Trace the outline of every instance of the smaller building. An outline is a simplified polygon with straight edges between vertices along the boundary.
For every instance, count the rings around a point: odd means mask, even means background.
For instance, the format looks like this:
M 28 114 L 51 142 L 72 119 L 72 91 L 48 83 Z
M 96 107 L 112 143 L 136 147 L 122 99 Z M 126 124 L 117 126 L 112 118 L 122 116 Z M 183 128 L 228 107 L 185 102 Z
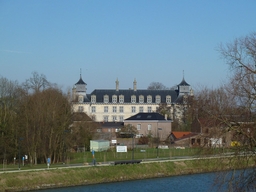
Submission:
M 90 143 L 90 148 L 91 152 L 93 149 L 95 152 L 104 151 L 108 150 L 110 147 L 110 141 L 106 140 L 91 140 Z
M 149 136 L 149 135 L 153 137 L 158 138 L 162 141 L 166 140 L 169 135 L 170 135 L 171 131 L 171 126 L 172 120 L 158 113 L 139 113 L 131 117 L 124 120 L 124 125 L 130 125 L 136 127 L 138 132 L 137 137 L 145 136 Z

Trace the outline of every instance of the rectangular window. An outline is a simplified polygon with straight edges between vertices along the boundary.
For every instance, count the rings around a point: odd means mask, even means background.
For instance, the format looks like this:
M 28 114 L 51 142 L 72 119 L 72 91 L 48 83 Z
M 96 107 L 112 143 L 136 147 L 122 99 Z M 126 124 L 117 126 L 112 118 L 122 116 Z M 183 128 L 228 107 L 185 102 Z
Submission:
M 172 97 L 168 96 L 166 98 L 166 103 L 169 104 L 171 103 L 171 98 Z
M 104 116 L 104 122 L 108 122 L 108 116 Z
M 134 106 L 132 106 L 131 110 L 132 108 L 131 112 L 132 110 L 132 113 L 136 113 L 136 107 Z
M 152 112 L 152 107 L 148 107 L 148 111 L 149 113 Z
M 96 106 L 92 106 L 91 111 L 93 113 L 97 112 L 96 111 Z
M 123 106 L 120 106 L 119 108 L 119 112 L 122 113 L 124 112 L 124 110 Z
M 109 127 L 108 132 L 111 132 L 111 129 Z
M 123 116 L 119 116 L 119 121 L 122 122 L 124 121 L 124 117 Z
M 112 121 L 115 122 L 117 121 L 117 117 L 116 116 L 112 116 Z
M 104 112 L 107 113 L 108 113 L 108 106 L 104 106 Z
M 137 129 L 138 131 L 141 130 L 141 124 L 137 124 Z
M 83 112 L 84 111 L 84 107 L 83 106 L 79 106 L 78 108 L 78 112 Z
M 144 112 L 143 106 L 140 106 L 139 108 L 139 112 L 142 113 Z
M 117 107 L 115 106 L 113 106 L 113 111 L 111 112 L 116 113 L 117 111 Z
M 152 125 L 150 124 L 148 124 L 148 131 L 151 131 L 152 127 Z

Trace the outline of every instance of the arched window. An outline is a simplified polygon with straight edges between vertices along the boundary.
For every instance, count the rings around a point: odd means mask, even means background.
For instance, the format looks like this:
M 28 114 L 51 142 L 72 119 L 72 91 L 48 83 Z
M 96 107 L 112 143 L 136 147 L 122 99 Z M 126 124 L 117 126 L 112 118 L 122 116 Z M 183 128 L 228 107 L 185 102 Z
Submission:
M 104 95 L 104 103 L 108 103 L 109 101 L 109 96 L 108 95 Z
M 147 97 L 147 103 L 152 103 L 152 97 L 153 96 L 149 95 Z
M 131 103 L 136 103 L 136 97 L 137 96 L 133 95 L 131 97 Z

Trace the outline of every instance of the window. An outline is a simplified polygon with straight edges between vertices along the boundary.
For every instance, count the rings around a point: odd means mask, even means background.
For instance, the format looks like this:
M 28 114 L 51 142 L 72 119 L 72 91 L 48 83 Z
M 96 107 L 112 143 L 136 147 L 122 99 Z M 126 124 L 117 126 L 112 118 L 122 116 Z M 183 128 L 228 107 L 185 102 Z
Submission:
M 132 113 L 136 113 L 136 108 L 137 107 L 133 106 L 132 106 L 131 110 L 132 108 Z
M 118 112 L 117 111 L 117 107 L 115 106 L 113 106 L 112 111 L 114 113 Z
M 108 95 L 105 95 L 104 98 L 104 103 L 108 103 L 109 102 L 109 98 Z
M 152 125 L 150 124 L 148 124 L 148 131 L 151 131 L 152 129 Z
M 101 129 L 97 129 L 97 132 L 101 132 Z
M 117 117 L 116 116 L 112 116 L 112 121 L 115 122 L 117 121 Z
M 139 112 L 142 113 L 144 112 L 144 110 L 143 106 L 140 106 L 139 108 Z
M 93 113 L 97 112 L 96 111 L 96 106 L 92 106 L 91 111 Z
M 111 130 L 112 129 L 108 128 L 108 132 L 111 132 Z
M 123 106 L 119 106 L 119 112 L 122 113 L 124 112 L 124 110 Z
M 169 96 L 166 96 L 166 102 L 167 104 L 171 104 L 171 96 L 167 95 Z
M 96 96 L 94 95 L 92 96 L 91 97 L 91 101 L 92 103 L 96 103 Z
M 119 116 L 119 121 L 122 122 L 124 121 L 124 117 L 123 116 Z
M 108 122 L 108 116 L 104 116 L 104 122 Z
M 134 95 L 132 96 L 131 97 L 131 103 L 136 103 L 136 96 Z
M 159 104 L 160 102 L 161 104 L 161 96 L 157 95 L 155 99 L 155 103 Z
M 104 112 L 107 113 L 108 113 L 108 106 L 104 106 Z
M 83 96 L 79 96 L 78 99 L 79 103 L 83 103 Z
M 141 130 L 141 124 L 137 124 L 137 129 L 138 131 Z
M 142 96 L 139 96 L 139 103 L 144 103 L 144 96 L 140 95 Z
M 79 106 L 78 108 L 78 112 L 83 112 L 84 111 L 84 107 L 83 106 Z
M 119 103 L 124 103 L 124 97 L 125 96 L 121 95 L 119 97 Z
M 152 96 L 147 96 L 147 103 L 152 103 Z
M 116 103 L 117 101 L 117 96 L 115 95 L 113 96 L 112 97 L 112 103 Z
M 149 113 L 152 112 L 152 106 L 151 108 L 149 105 L 148 110 Z

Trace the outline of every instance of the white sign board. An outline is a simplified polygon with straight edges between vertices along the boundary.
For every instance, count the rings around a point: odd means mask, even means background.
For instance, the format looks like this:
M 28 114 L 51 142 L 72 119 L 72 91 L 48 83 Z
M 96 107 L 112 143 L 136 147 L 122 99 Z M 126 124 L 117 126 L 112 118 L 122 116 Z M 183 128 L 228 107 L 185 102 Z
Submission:
M 112 143 L 113 144 L 117 143 L 117 140 L 113 140 L 111 141 Z
M 127 152 L 127 146 L 117 146 L 116 148 L 116 152 Z

